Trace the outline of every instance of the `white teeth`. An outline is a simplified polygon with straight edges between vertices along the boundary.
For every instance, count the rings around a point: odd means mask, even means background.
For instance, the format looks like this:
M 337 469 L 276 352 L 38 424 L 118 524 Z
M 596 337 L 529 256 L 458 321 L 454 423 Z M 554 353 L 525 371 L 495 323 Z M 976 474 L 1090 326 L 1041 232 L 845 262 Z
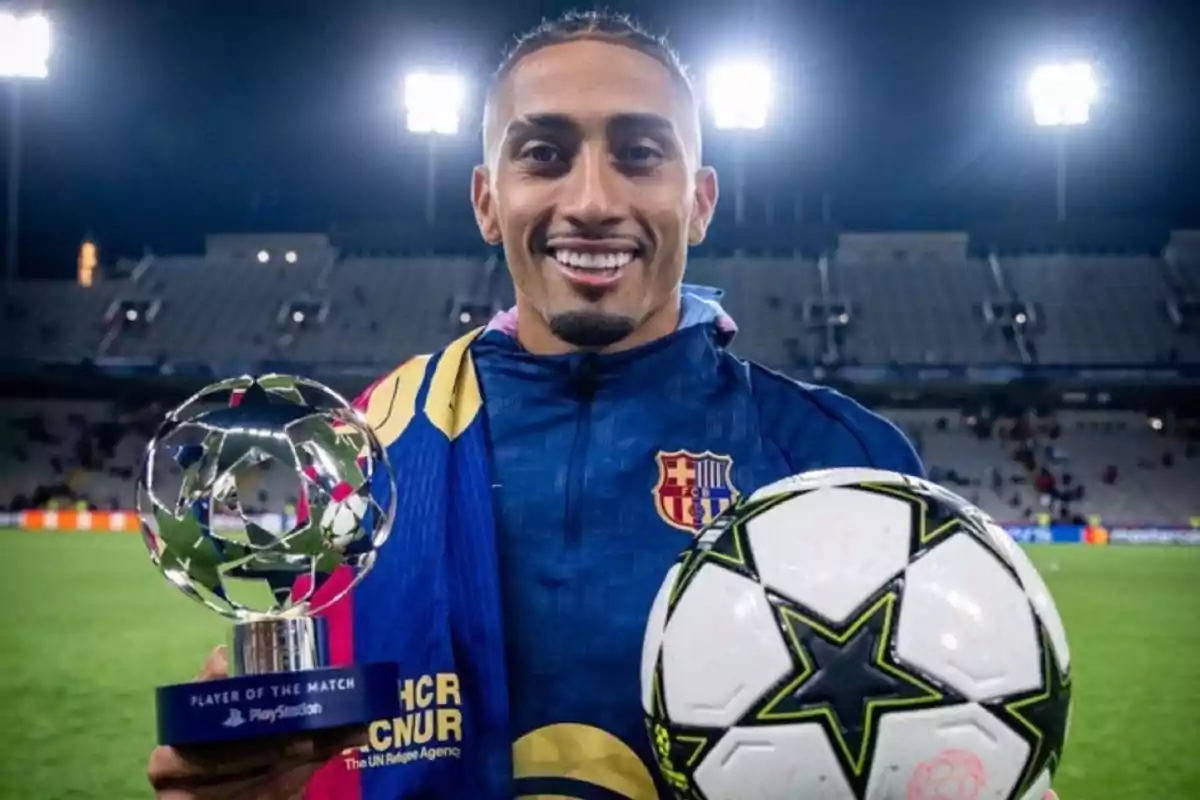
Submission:
M 625 266 L 634 258 L 634 254 L 628 251 L 612 253 L 581 252 L 561 249 L 554 251 L 554 257 L 561 264 L 580 269 L 607 270 L 615 269 Z

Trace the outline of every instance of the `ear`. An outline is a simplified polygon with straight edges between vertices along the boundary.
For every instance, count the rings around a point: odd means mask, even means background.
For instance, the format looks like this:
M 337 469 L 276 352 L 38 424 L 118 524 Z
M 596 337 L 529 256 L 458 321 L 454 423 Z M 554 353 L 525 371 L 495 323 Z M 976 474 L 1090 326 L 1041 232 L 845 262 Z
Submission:
M 502 241 L 502 235 L 495 202 L 495 198 L 491 185 L 490 173 L 486 167 L 481 165 L 474 168 L 472 176 L 472 203 L 478 227 L 484 240 L 491 245 L 499 245 Z
M 719 194 L 717 173 L 713 167 L 701 167 L 696 173 L 692 216 L 689 222 L 688 243 L 693 246 L 702 243 L 704 239 L 715 210 Z

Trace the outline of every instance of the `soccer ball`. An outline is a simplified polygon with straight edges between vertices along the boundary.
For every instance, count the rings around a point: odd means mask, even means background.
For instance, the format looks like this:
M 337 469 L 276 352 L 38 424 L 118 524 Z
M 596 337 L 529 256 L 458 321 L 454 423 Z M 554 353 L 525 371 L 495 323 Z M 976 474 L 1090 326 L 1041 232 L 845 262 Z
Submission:
M 332 535 L 335 546 L 340 546 L 358 534 L 364 523 L 364 519 L 370 509 L 369 499 L 361 494 L 351 493 L 341 497 L 333 496 L 323 511 L 320 522 L 321 527 Z
M 669 572 L 652 607 L 641 659 L 642 707 L 660 771 L 679 800 L 846 800 L 854 798 L 877 800 L 1042 800 L 1062 755 L 1070 711 L 1070 656 L 1063 625 L 1045 583 L 1021 549 L 989 518 L 957 495 L 924 480 L 878 470 L 840 469 L 806 473 L 761 489 L 710 524 Z

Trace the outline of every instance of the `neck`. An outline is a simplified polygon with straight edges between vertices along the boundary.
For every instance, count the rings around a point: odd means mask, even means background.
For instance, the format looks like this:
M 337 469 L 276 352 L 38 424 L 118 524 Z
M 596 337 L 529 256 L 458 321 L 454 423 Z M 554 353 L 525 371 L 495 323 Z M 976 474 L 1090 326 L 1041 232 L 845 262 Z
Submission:
M 517 340 L 527 352 L 537 355 L 558 355 L 585 350 L 567 342 L 554 335 L 545 319 L 528 302 L 525 298 L 518 294 L 516 303 L 517 313 Z M 613 344 L 595 351 L 602 353 L 613 353 L 631 349 L 667 336 L 678 328 L 681 313 L 680 293 L 677 288 L 667 303 L 648 317 L 628 336 Z

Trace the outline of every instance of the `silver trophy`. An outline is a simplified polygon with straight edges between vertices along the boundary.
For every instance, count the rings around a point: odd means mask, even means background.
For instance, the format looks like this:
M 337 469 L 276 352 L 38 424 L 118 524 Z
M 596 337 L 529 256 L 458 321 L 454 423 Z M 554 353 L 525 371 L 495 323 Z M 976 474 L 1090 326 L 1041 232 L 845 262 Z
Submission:
M 367 575 L 387 537 L 395 511 L 396 489 L 386 453 L 361 414 L 334 391 L 312 380 L 284 375 L 227 379 L 204 388 L 168 414 L 148 446 L 137 486 L 137 505 L 150 558 L 176 588 L 234 622 L 229 649 L 230 679 L 210 683 L 169 686 L 158 689 L 159 741 L 179 746 L 365 723 L 397 714 L 396 664 L 331 665 L 327 622 L 317 614 L 339 600 Z

